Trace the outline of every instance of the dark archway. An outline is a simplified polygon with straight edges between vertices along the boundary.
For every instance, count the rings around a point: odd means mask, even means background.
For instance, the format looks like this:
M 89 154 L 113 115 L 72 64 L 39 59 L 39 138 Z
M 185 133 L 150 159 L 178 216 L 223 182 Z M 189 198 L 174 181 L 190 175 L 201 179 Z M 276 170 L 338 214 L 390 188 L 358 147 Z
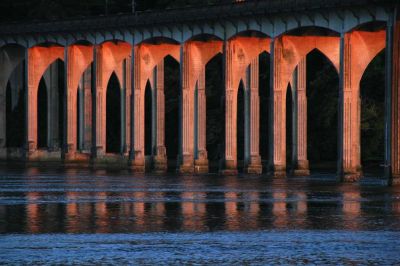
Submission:
M 208 153 L 209 167 L 209 172 L 218 172 L 219 168 L 219 162 L 223 155 L 223 144 L 225 140 L 225 134 L 224 136 L 225 126 L 224 100 L 223 97 L 224 93 L 223 70 L 222 66 L 223 64 L 223 58 L 222 54 L 218 54 L 208 62 L 205 69 L 206 75 L 206 83 L 205 81 L 206 89 L 206 148 Z
M 65 112 L 65 93 L 65 83 L 64 62 L 60 59 L 58 59 L 48 66 L 41 79 L 38 88 L 37 111 L 38 109 L 38 126 L 37 130 L 38 138 L 38 148 L 45 148 L 51 151 L 59 151 L 64 145 L 64 121 L 66 121 Z
M 329 59 L 323 54 L 319 50 L 315 49 L 307 55 L 307 84 L 308 112 L 307 122 L 308 142 L 308 156 L 311 171 L 336 173 L 338 155 L 338 112 L 339 90 L 339 77 L 335 68 Z
M 176 160 L 178 156 L 179 150 L 179 131 L 180 125 L 179 118 L 180 84 L 180 64 L 171 56 L 167 56 L 164 60 L 164 83 L 165 105 L 165 142 L 166 150 L 168 161 L 168 171 L 175 171 L 177 166 L 176 165 Z
M 237 94 L 237 152 L 238 168 L 242 169 L 244 165 L 243 166 L 243 161 L 245 157 L 245 103 L 245 88 L 242 80 L 239 85 L 238 91 Z
M 149 80 L 146 85 L 145 92 L 145 155 L 150 157 L 153 153 L 152 146 L 153 148 L 153 129 L 152 120 L 153 116 L 152 95 L 152 90 Z
M 371 61 L 364 73 L 360 83 L 361 118 L 360 122 L 361 130 L 361 158 L 363 169 L 363 173 L 366 175 L 383 175 L 383 168 L 379 166 L 384 163 L 384 156 L 385 130 L 384 126 L 385 108 L 385 50 L 383 50 Z
M 25 93 L 26 89 L 24 75 L 24 62 L 22 62 L 13 72 L 10 77 L 17 83 L 15 87 L 11 86 L 11 81 L 8 82 L 6 90 L 6 148 L 19 148 L 23 147 L 25 142 L 26 124 L 26 117 L 25 113 L 26 111 L 26 107 Z
M 264 52 L 259 55 L 259 86 L 260 108 L 260 140 L 259 144 L 260 146 L 260 153 L 261 159 L 265 162 L 264 165 L 266 165 L 268 160 L 269 152 L 268 142 L 269 140 L 269 114 L 268 109 L 269 111 L 270 83 L 270 55 L 266 52 Z
M 38 89 L 37 102 L 37 137 L 38 141 L 37 145 L 39 149 L 44 148 L 48 148 L 48 96 L 47 98 L 48 93 L 44 79 L 42 78 L 40 81 Z
M 286 91 L 286 155 L 287 169 L 289 169 L 292 167 L 293 159 L 293 128 L 294 130 L 293 123 L 293 105 L 294 101 L 293 97 L 292 86 L 293 85 L 289 84 Z
M 121 91 L 119 80 L 114 72 L 111 76 L 107 87 L 106 102 L 106 153 L 121 153 L 121 99 L 120 95 Z

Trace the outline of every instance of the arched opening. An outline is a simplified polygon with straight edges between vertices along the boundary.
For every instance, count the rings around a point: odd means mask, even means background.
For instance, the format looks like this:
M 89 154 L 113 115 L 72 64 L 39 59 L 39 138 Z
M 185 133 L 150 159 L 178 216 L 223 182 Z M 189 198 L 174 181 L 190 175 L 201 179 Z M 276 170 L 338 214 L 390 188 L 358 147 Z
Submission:
M 64 107 L 64 94 L 65 88 L 64 62 L 60 59 L 56 59 L 47 69 L 44 73 L 39 83 L 37 105 L 38 125 L 37 129 L 38 139 L 38 148 L 47 149 L 50 151 L 60 151 L 64 143 L 64 123 L 65 119 L 64 114 L 65 114 Z
M 92 100 L 93 95 L 92 88 L 93 63 L 89 65 L 89 66 L 82 75 L 77 92 L 76 105 L 77 103 L 77 115 L 76 125 L 77 135 L 77 149 L 81 152 L 90 152 L 92 145 L 92 141 L 91 143 L 93 133 L 92 128 L 92 115 L 93 111 Z
M 384 162 L 384 154 L 385 130 L 384 126 L 385 108 L 385 50 L 383 50 L 371 61 L 364 73 L 360 83 L 361 118 L 360 122 L 361 130 L 361 158 L 364 175 L 383 175 L 383 168 L 379 166 Z
M 179 150 L 179 116 L 180 82 L 179 78 L 180 74 L 180 64 L 173 57 L 168 55 L 164 60 L 164 84 L 165 106 L 165 140 L 166 152 L 168 160 L 168 171 L 175 171 L 177 166 L 176 165 L 176 160 L 178 156 Z
M 106 153 L 121 153 L 121 99 L 120 95 L 121 91 L 119 81 L 115 73 L 113 72 L 109 80 L 107 88 L 106 97 Z
M 38 90 L 37 101 L 37 131 L 38 131 L 37 135 L 38 141 L 37 145 L 39 149 L 46 148 L 48 148 L 48 96 L 47 98 L 48 93 L 44 79 L 43 77 L 40 81 Z
M 241 81 L 238 89 L 237 96 L 237 151 L 238 169 L 242 169 L 244 165 L 245 154 L 245 88 L 243 82 L 244 81 Z
M 267 163 L 269 154 L 268 144 L 269 138 L 269 111 L 268 113 L 269 105 L 269 101 L 270 91 L 269 87 L 270 81 L 270 55 L 266 52 L 264 52 L 259 55 L 259 86 L 260 108 L 260 143 L 259 141 L 260 149 L 260 155 L 264 165 Z
M 25 92 L 24 65 L 23 61 L 13 72 L 10 76 L 6 89 L 6 148 L 19 148 L 23 147 L 25 140 L 25 130 L 26 126 L 25 119 L 25 108 L 26 104 L 25 97 Z
M 287 170 L 288 168 L 289 170 L 292 165 L 293 161 L 293 128 L 294 130 L 293 123 L 293 104 L 294 102 L 292 88 L 292 84 L 289 84 L 286 91 L 286 154 Z
M 339 77 L 335 68 L 326 56 L 316 49 L 307 54 L 307 74 L 306 83 L 308 103 L 307 131 L 308 133 L 308 157 L 310 164 L 310 170 L 316 172 L 323 172 L 336 173 L 338 144 L 338 108 L 339 86 Z
M 223 72 L 222 64 L 223 58 L 222 54 L 218 54 L 207 63 L 205 70 L 206 76 L 206 80 L 205 84 L 206 88 L 206 147 L 208 155 L 209 165 L 209 172 L 218 172 L 219 168 L 219 162 L 223 154 L 223 145 L 225 137 L 224 133 L 225 125 L 224 101 L 223 97 L 224 93 Z
M 152 100 L 152 90 L 149 80 L 146 85 L 145 92 L 145 155 L 150 157 L 153 153 L 152 149 L 153 145 L 153 130 L 152 119 L 153 115 Z

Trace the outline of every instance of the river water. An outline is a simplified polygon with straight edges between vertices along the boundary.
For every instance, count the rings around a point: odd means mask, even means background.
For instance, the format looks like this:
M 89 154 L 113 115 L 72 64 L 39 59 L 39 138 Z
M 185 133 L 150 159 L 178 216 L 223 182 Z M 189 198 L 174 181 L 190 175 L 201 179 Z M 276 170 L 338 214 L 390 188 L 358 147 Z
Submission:
M 273 179 L 265 176 L 257 177 L 248 176 L 222 177 L 216 175 L 196 176 L 133 176 L 127 172 L 93 171 L 57 169 L 47 170 L 34 168 L 0 170 L 0 265 L 87 264 L 107 265 L 112 264 L 153 265 L 268 265 L 280 264 L 297 265 L 400 265 L 400 188 L 387 187 L 379 180 L 371 178 L 358 184 L 343 184 L 338 182 L 333 175 L 316 175 L 306 178 Z

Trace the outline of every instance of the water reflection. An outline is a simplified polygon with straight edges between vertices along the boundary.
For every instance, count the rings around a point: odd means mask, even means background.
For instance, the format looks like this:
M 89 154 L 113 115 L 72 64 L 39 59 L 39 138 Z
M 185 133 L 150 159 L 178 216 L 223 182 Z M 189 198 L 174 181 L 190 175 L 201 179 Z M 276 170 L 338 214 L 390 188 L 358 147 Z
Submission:
M 135 177 L 105 172 L 85 173 L 73 170 L 60 174 L 30 170 L 22 174 L 18 173 L 13 176 L 4 176 L 0 178 L 0 233 L 20 232 L 31 233 L 52 233 L 56 232 L 75 233 L 96 233 L 178 231 L 213 231 L 217 230 L 232 231 L 248 231 L 270 229 L 297 229 L 400 230 L 400 191 L 392 188 L 339 184 L 311 178 L 307 179 L 269 179 L 265 177 L 237 177 L 223 178 L 215 176 L 193 177 Z

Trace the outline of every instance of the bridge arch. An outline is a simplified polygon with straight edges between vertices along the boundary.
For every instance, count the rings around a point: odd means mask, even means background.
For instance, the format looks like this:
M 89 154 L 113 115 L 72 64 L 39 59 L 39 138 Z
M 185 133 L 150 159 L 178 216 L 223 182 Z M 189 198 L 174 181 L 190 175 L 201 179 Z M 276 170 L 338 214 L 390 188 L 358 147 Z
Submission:
M 360 151 L 362 170 L 363 176 L 374 175 L 382 176 L 383 172 L 383 168 L 380 166 L 384 163 L 385 143 L 385 59 L 385 50 L 382 50 L 373 58 L 364 71 L 360 81 L 360 90 L 359 94 L 360 102 L 360 112 L 359 116 L 360 126 Z
M 110 153 L 121 154 L 123 151 L 121 134 L 122 130 L 121 116 L 122 112 L 122 99 L 121 95 L 123 94 L 121 83 L 115 71 L 113 71 L 107 83 L 106 94 L 106 117 L 105 121 L 106 133 L 106 145 L 105 149 L 106 153 Z
M 60 152 L 60 150 L 63 146 L 64 138 L 64 123 L 63 125 L 64 117 L 64 84 L 65 86 L 64 77 L 65 79 L 64 70 L 64 61 L 59 58 L 50 63 L 41 76 L 36 90 L 37 118 L 37 140 L 38 148 L 45 149 L 52 152 L 56 151 Z

